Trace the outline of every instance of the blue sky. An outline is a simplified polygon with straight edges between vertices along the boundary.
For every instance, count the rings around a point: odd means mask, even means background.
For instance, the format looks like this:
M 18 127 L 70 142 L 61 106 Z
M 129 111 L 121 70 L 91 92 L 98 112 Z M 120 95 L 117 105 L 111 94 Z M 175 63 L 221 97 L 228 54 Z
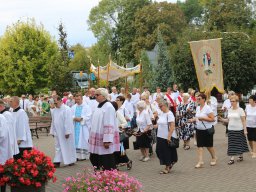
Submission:
M 29 18 L 34 18 L 38 24 L 41 23 L 43 24 L 45 29 L 50 32 L 51 35 L 57 38 L 58 34 L 57 28 L 60 21 L 62 21 L 68 34 L 68 44 L 73 45 L 79 43 L 87 47 L 91 46 L 93 44 L 97 41 L 94 36 L 92 32 L 88 30 L 87 22 L 90 11 L 93 7 L 97 6 L 100 0 L 7 0 L 0 0 L 0 37 L 5 33 L 6 27 L 11 25 L 19 20 L 25 21 Z M 169 2 L 176 2 L 176 0 L 166 0 Z M 157 0 L 160 2 L 161 0 Z

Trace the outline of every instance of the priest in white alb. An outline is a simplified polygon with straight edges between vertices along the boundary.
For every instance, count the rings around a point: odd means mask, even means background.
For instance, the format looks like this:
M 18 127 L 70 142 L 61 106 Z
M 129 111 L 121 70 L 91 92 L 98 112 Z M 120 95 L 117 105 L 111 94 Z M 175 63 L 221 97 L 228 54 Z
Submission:
M 2 114 L 6 119 L 8 124 L 10 135 L 11 140 L 11 144 L 13 155 L 15 155 L 19 154 L 19 150 L 17 142 L 16 134 L 15 129 L 15 123 L 14 118 L 11 112 L 9 112 L 9 111 L 6 107 L 4 102 L 1 98 L 0 101 L 0 114 Z
M 116 168 L 116 164 L 115 160 L 114 153 L 115 152 L 120 150 L 119 131 L 117 123 L 116 113 L 114 108 L 111 103 L 107 101 L 108 95 L 107 89 L 102 88 L 96 89 L 96 99 L 99 103 L 98 107 L 95 110 L 92 117 L 92 126 L 90 130 L 89 144 L 90 160 L 93 166 L 97 169 L 111 170 Z
M 0 116 L 0 165 L 4 165 L 7 160 L 13 157 L 13 154 L 11 144 L 11 140 L 9 131 L 9 127 L 7 121 L 3 115 L 1 113 Z M 4 185 L 5 186 L 1 186 L 0 190 L 1 192 L 5 192 L 6 190 L 6 186 Z M 0 175 L 0 179 L 2 177 L 1 173 Z
M 91 126 L 91 117 L 92 113 L 90 107 L 85 103 L 83 103 L 83 99 L 82 94 L 78 93 L 75 96 L 75 103 L 76 103 L 72 108 L 72 115 L 74 128 L 75 142 L 76 150 L 76 154 L 77 160 L 82 160 L 89 159 L 89 151 L 88 153 L 89 145 L 88 141 L 89 139 L 89 130 Z
M 15 159 L 18 159 L 22 157 L 24 151 L 27 150 L 31 150 L 33 146 L 33 145 L 30 128 L 29 125 L 29 119 L 27 114 L 24 110 L 20 108 L 19 103 L 19 98 L 20 97 L 14 96 L 10 99 L 10 105 L 12 109 L 12 114 L 14 118 L 14 122 L 16 137 L 19 149 L 19 153 L 15 155 L 14 156 Z
M 76 152 L 74 134 L 74 130 L 72 118 L 72 113 L 70 107 L 69 107 L 62 103 L 62 99 L 59 95 L 54 98 L 54 104 L 56 107 L 51 111 L 52 113 L 52 122 L 50 132 L 50 134 L 54 136 L 55 142 L 55 151 L 54 164 L 56 168 L 60 167 L 60 163 L 64 163 L 64 165 L 66 165 L 73 166 L 76 161 Z

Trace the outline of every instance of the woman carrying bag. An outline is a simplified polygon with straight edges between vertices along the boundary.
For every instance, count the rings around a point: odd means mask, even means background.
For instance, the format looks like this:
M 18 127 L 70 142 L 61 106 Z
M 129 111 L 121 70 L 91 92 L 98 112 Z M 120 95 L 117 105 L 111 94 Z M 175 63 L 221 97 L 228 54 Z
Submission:
M 211 107 L 206 104 L 206 95 L 202 93 L 198 95 L 197 100 L 197 101 L 199 105 L 196 110 L 196 113 L 195 118 L 190 119 L 189 121 L 192 122 L 196 122 L 196 133 L 198 152 L 198 162 L 195 167 L 195 168 L 199 168 L 203 167 L 204 162 L 203 161 L 203 147 L 206 147 L 209 152 L 211 155 L 212 159 L 210 163 L 211 166 L 215 166 L 217 164 L 217 160 L 213 146 L 214 127 L 213 125 L 215 120 L 214 118 L 214 114 L 211 108 Z
M 170 147 L 171 138 L 173 137 L 177 139 L 178 139 L 178 137 L 175 128 L 175 119 L 173 114 L 169 109 L 168 104 L 166 100 L 161 99 L 159 102 L 159 107 L 163 113 L 160 114 L 156 125 L 154 125 L 154 128 L 158 128 L 157 136 L 156 153 L 160 161 L 160 165 L 165 165 L 165 169 L 160 172 L 160 174 L 168 174 L 173 166 L 178 160 L 178 158 L 177 151 L 175 147 Z

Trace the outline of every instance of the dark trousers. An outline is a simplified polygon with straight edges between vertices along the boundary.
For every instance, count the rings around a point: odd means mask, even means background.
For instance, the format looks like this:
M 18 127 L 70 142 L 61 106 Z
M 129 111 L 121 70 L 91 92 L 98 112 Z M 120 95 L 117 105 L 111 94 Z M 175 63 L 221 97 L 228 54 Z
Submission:
M 90 160 L 93 166 L 97 168 L 95 169 L 99 169 L 98 170 L 102 168 L 103 170 L 107 170 L 116 169 L 116 165 L 114 153 L 112 154 L 101 155 L 95 154 L 90 154 Z
M 30 147 L 28 148 L 19 148 L 19 154 L 14 155 L 14 159 L 17 159 L 15 160 L 22 158 L 24 150 L 25 152 L 25 150 L 29 150 L 33 149 Z

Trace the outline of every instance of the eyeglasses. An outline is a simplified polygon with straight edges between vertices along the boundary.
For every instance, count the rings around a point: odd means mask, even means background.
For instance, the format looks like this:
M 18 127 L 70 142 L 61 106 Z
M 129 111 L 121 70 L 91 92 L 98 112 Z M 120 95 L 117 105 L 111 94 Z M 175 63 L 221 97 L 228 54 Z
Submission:
M 236 101 L 230 101 L 230 102 L 234 103 L 232 102 L 238 102 Z
M 57 105 L 59 103 L 55 102 L 54 105 Z
M 95 94 L 96 97 L 100 96 L 102 94 Z
M 163 106 L 164 105 L 159 105 L 159 108 L 162 108 Z
M 147 99 L 140 99 L 144 101 Z

